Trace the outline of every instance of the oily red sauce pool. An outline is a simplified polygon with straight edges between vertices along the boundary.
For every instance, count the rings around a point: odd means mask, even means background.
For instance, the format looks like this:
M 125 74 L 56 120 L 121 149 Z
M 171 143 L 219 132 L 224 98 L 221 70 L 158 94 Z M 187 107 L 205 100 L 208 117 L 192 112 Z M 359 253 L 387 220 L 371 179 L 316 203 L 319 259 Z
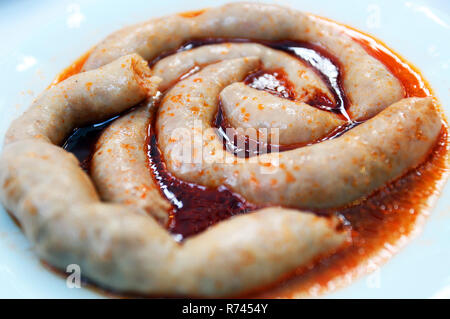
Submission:
M 448 144 L 447 127 L 444 123 L 437 145 L 424 163 L 401 178 L 390 184 L 367 199 L 348 208 L 337 210 L 318 211 L 315 213 L 340 213 L 347 219 L 352 229 L 352 244 L 334 255 L 320 260 L 313 267 L 298 269 L 289 277 L 247 297 L 296 297 L 304 295 L 316 295 L 348 283 L 361 274 L 372 271 L 375 265 L 380 265 L 399 249 L 425 219 L 447 176 L 447 162 Z M 256 209 L 257 205 L 248 202 L 225 188 L 214 190 L 179 180 L 170 174 L 167 170 L 157 144 L 156 134 L 151 123 L 149 139 L 149 158 L 152 171 L 161 187 L 162 193 L 167 195 L 173 204 L 168 229 L 179 239 L 194 234 L 219 221 L 233 215 L 244 213 Z M 417 70 L 384 46 L 381 42 L 353 29 L 322 18 L 315 17 L 342 29 L 363 46 L 366 51 L 386 65 L 389 69 L 402 83 L 406 97 L 413 96 L 429 96 L 431 91 L 428 85 L 422 78 Z M 311 101 L 314 106 L 334 112 L 345 117 L 347 102 L 341 83 L 341 75 L 337 59 L 321 49 L 309 44 L 288 41 L 265 43 L 261 41 L 255 41 L 274 48 L 288 52 L 307 62 L 309 57 L 325 59 L 328 70 L 315 70 L 324 79 L 338 103 L 331 105 L 318 97 L 317 102 Z M 247 84 L 274 94 L 280 90 L 283 97 L 295 99 L 279 70 L 266 70 L 249 76 Z M 74 131 L 73 138 L 66 141 L 66 149 L 75 149 L 67 145 L 76 145 L 78 156 L 82 160 L 87 152 L 82 150 L 84 144 L 89 150 L 101 131 L 111 121 L 107 121 L 94 128 L 94 125 Z M 242 39 L 208 39 L 191 41 L 179 50 L 184 50 L 209 43 L 234 42 L 249 42 Z M 333 138 L 341 135 L 359 123 L 349 122 L 325 138 Z M 86 57 L 82 57 L 80 61 L 71 66 L 68 72 L 63 73 L 61 79 L 80 71 Z M 226 119 L 220 119 L 220 107 L 215 125 L 220 128 L 226 128 Z M 86 129 L 95 136 L 87 139 L 83 137 Z M 336 74 L 328 78 L 327 74 Z
M 295 100 L 296 97 L 295 92 L 293 85 L 288 79 L 286 74 L 283 69 L 266 70 L 262 69 L 248 75 L 244 80 L 245 84 L 251 87 L 259 90 L 263 90 L 279 97 L 291 100 Z
M 220 187 L 217 189 L 210 189 L 203 186 L 190 183 L 181 180 L 172 175 L 167 169 L 160 150 L 158 149 L 157 138 L 154 129 L 154 123 L 150 124 L 149 135 L 148 152 L 151 170 L 164 196 L 171 202 L 173 207 L 170 213 L 169 220 L 167 227 L 175 236 L 176 240 L 181 240 L 186 237 L 201 232 L 211 225 L 237 214 L 245 213 L 256 209 L 257 206 L 246 201 L 238 195 L 233 193 L 225 187 Z

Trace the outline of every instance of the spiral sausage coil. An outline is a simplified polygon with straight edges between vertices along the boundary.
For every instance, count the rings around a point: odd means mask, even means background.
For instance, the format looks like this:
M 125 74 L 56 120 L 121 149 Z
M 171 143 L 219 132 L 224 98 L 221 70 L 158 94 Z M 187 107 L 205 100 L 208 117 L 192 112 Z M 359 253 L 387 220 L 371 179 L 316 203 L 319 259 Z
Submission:
M 175 15 L 150 21 L 118 31 L 96 46 L 85 63 L 82 72 L 46 90 L 8 130 L 0 162 L 1 200 L 19 221 L 39 256 L 52 265 L 62 268 L 71 263 L 79 264 L 85 276 L 104 287 L 120 291 L 154 295 L 225 296 L 242 294 L 272 283 L 289 273 L 343 247 L 350 239 L 349 231 L 338 216 L 317 216 L 307 210 L 343 206 L 361 199 L 420 164 L 436 142 L 442 124 L 430 98 L 404 97 L 402 85 L 383 64 L 368 54 L 344 32 L 310 15 L 273 5 L 235 3 L 189 15 Z M 148 166 L 147 145 L 149 123 L 155 127 L 157 141 L 168 171 L 181 180 L 210 188 L 223 186 L 263 208 L 225 220 L 178 244 L 164 228 L 173 201 L 162 193 Z M 232 128 L 252 129 L 269 144 L 303 146 L 280 152 L 267 152 L 243 159 L 228 153 L 213 124 L 219 107 Z M 91 177 L 84 172 L 75 157 L 58 146 L 73 129 L 120 114 L 136 105 L 140 106 L 115 120 L 102 134 L 92 158 Z M 314 67 L 315 59 L 305 61 L 283 51 L 264 45 L 263 41 L 284 41 L 314 43 L 339 60 L 343 99 Z M 247 77 L 265 70 L 279 70 L 290 85 L 291 95 L 275 94 L 245 83 Z M 172 52 L 193 39 L 245 38 L 259 41 L 224 41 L 178 51 L 165 57 L 165 53 Z M 363 122 L 341 136 L 318 143 L 342 125 Z M 318 96 L 330 103 L 319 108 L 312 102 Z M 342 113 L 331 112 L 328 108 L 341 108 Z M 279 136 L 267 134 L 272 129 L 278 130 Z M 155 61 L 150 69 L 147 61 Z

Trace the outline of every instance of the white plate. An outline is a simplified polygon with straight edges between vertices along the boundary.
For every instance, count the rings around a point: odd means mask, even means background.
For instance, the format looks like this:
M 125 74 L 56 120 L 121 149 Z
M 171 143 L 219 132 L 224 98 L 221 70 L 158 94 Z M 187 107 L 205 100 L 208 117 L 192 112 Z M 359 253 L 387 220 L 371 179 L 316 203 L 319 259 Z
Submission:
M 128 24 L 171 13 L 218 5 L 227 1 L 148 1 L 144 0 L 104 1 L 12 1 L 0 1 L 0 105 L 0 135 L 1 141 L 10 122 L 27 108 L 33 98 L 49 85 L 56 74 L 108 34 Z M 371 0 L 321 1 L 293 0 L 276 2 L 333 19 L 369 33 L 379 38 L 418 67 L 434 89 L 447 113 L 450 114 L 450 17 L 450 1 L 405 1 Z M 363 298 L 389 298 L 396 297 L 411 298 L 450 297 L 450 187 L 447 185 L 421 234 L 412 241 L 380 269 L 373 285 L 373 277 L 363 277 L 346 288 L 338 290 L 326 297 Z M 0 207 L 0 297 L 53 298 L 103 297 L 88 289 L 67 288 L 65 279 L 45 269 L 35 256 L 28 242 L 8 215 Z

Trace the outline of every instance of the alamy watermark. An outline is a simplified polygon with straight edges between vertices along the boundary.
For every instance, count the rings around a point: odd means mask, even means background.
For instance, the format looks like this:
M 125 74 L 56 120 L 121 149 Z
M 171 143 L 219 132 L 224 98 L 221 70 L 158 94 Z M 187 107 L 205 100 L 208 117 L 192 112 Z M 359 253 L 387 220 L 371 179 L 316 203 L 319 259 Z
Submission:
M 70 274 L 66 277 L 66 286 L 71 289 L 74 288 L 81 288 L 81 267 L 77 264 L 69 264 L 66 268 L 66 273 Z
M 366 20 L 366 24 L 368 28 L 373 29 L 380 28 L 381 26 L 381 9 L 379 5 L 375 4 L 369 4 L 367 7 L 367 12 L 368 14 Z
M 276 172 L 279 166 L 280 134 L 280 128 L 224 128 L 204 127 L 201 121 L 195 119 L 193 127 L 187 127 L 175 128 L 170 132 L 170 136 L 167 140 L 170 145 L 170 159 L 175 165 L 190 164 L 201 166 L 205 164 L 218 164 L 231 165 L 239 163 L 251 163 L 260 164 L 260 170 L 262 174 L 271 174 Z M 258 155 L 270 154 L 270 156 L 260 156 Z M 223 150 L 224 145 L 228 151 Z

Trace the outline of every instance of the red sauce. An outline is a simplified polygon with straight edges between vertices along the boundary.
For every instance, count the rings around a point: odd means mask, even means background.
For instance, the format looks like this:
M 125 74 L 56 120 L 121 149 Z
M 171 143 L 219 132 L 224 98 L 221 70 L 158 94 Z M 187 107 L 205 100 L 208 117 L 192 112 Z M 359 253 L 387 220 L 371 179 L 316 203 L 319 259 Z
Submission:
M 202 10 L 190 11 L 183 12 L 178 14 L 179 16 L 187 18 L 191 18 L 196 17 L 202 14 L 207 10 L 203 9 Z
M 73 75 L 80 73 L 82 69 L 84 64 L 90 55 L 92 49 L 85 53 L 59 74 L 56 77 L 51 84 L 50 87 L 55 85 L 72 76 Z
M 251 87 L 259 90 L 263 90 L 279 97 L 291 100 L 295 100 L 296 97 L 295 92 L 293 85 L 288 79 L 286 74 L 281 68 L 276 70 L 259 70 L 253 73 L 248 75 L 244 80 L 245 84 Z
M 169 220 L 167 227 L 170 232 L 175 235 L 177 240 L 181 240 L 204 230 L 211 225 L 237 214 L 245 213 L 256 209 L 257 206 L 246 201 L 242 197 L 237 194 L 233 193 L 224 186 L 217 189 L 210 189 L 203 186 L 183 181 L 172 175 L 167 169 L 161 151 L 159 150 L 156 135 L 154 129 L 154 122 L 150 126 L 148 154 L 151 168 L 153 175 L 160 186 L 162 193 L 172 204 L 172 210 L 170 211 Z
M 353 279 L 374 269 L 368 265 L 380 265 L 405 244 L 405 239 L 415 234 L 426 217 L 442 187 L 448 173 L 447 162 L 448 146 L 447 125 L 443 124 L 438 143 L 424 163 L 368 198 L 350 207 L 337 210 L 315 211 L 319 214 L 339 213 L 345 217 L 351 225 L 353 242 L 350 246 L 331 256 L 321 259 L 312 267 L 297 269 L 292 276 L 247 297 L 280 297 L 285 298 L 319 294 L 348 283 Z M 168 229 L 180 239 L 190 236 L 223 219 L 256 209 L 257 205 L 248 202 L 225 188 L 212 189 L 179 180 L 168 172 L 158 147 L 155 133 L 151 123 L 149 139 L 149 157 L 152 171 L 163 192 L 173 203 Z M 379 41 L 349 27 L 321 18 L 317 18 L 344 30 L 370 54 L 385 64 L 388 68 L 401 82 L 405 91 L 405 96 L 431 96 L 431 90 L 418 71 Z M 341 74 L 338 61 L 321 48 L 308 44 L 288 41 L 274 42 L 255 41 L 290 53 L 308 63 L 308 55 L 312 54 L 328 61 L 328 67 L 338 71 L 337 76 L 327 77 L 327 70 L 315 70 L 328 85 L 338 103 L 331 105 L 318 96 L 316 101 L 310 101 L 317 106 L 345 116 L 348 103 L 341 82 Z M 254 74 L 247 79 L 248 84 L 252 86 L 259 77 L 270 76 L 276 85 L 259 88 L 278 95 L 278 87 L 282 87 L 281 96 L 294 99 L 289 85 L 278 71 L 271 70 Z M 249 42 L 244 39 L 208 39 L 191 41 L 177 51 L 184 50 L 209 43 L 234 42 Z M 330 134 L 326 139 L 333 138 L 341 135 L 359 123 L 348 123 Z M 220 115 L 220 107 L 215 125 L 219 128 L 226 128 L 226 120 Z M 81 70 L 82 62 L 79 68 L 75 65 L 67 74 L 75 74 L 77 70 Z M 161 58 L 171 53 L 167 53 L 150 62 L 150 66 Z M 288 146 L 299 147 L 303 145 Z
M 90 169 L 91 160 L 92 156 L 95 151 L 95 147 L 98 139 L 105 128 L 113 121 L 120 116 L 115 116 L 105 121 L 100 123 L 96 123 L 85 127 L 75 129 L 63 143 L 62 147 L 75 155 L 79 161 L 81 166 L 83 170 L 89 173 Z

